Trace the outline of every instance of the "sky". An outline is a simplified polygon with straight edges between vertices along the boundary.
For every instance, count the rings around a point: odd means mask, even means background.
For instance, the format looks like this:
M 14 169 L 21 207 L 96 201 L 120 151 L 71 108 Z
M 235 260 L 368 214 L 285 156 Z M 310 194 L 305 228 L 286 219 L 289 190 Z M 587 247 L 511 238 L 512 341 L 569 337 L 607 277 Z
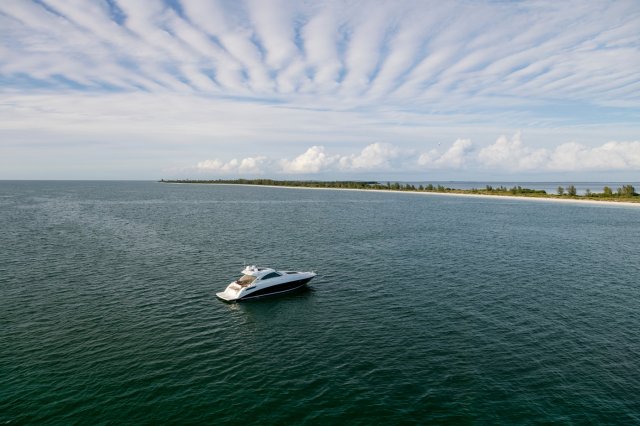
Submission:
M 1 0 L 0 5 L 0 179 L 111 179 L 230 178 L 411 180 L 640 181 L 640 1 L 559 1 L 297 0 L 214 1 L 206 0 Z

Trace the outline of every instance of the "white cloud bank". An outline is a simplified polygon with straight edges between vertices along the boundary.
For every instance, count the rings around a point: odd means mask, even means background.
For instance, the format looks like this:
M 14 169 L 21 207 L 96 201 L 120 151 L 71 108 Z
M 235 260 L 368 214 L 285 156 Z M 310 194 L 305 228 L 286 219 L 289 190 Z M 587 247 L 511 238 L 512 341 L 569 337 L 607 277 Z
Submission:
M 280 162 L 281 171 L 287 173 L 317 173 L 333 165 L 337 161 L 338 157 L 336 156 L 328 156 L 324 153 L 325 149 L 323 146 L 313 146 L 304 153 L 290 161 L 290 160 L 285 159 Z
M 587 170 L 636 170 L 640 169 L 640 141 L 630 142 L 616 142 L 612 141 L 598 147 L 590 148 L 574 142 L 561 145 L 552 153 L 551 160 L 549 167 L 550 170 L 566 170 L 570 171 Z
M 206 160 L 198 163 L 196 169 L 200 171 L 227 174 L 258 174 L 262 173 L 263 168 L 268 161 L 267 157 L 261 156 L 257 157 L 249 157 L 241 160 L 233 159 L 227 162 L 224 162 L 217 159 L 211 160 Z
M 392 144 L 384 143 L 375 143 L 367 146 L 359 153 L 344 156 L 338 155 L 326 155 L 324 146 L 312 146 L 300 155 L 292 159 L 283 159 L 279 161 L 272 161 L 264 157 L 251 157 L 240 160 L 234 159 L 227 162 L 218 159 L 206 160 L 198 163 L 195 169 L 201 172 L 210 172 L 222 174 L 261 174 L 269 172 L 291 174 L 313 174 L 328 171 L 345 171 L 349 172 L 366 171 L 391 170 L 399 165 L 391 163 L 395 160 L 403 158 L 408 154 Z
M 521 135 L 518 131 L 510 140 L 504 135 L 499 137 L 495 143 L 480 150 L 477 159 L 480 164 L 487 168 L 493 168 L 514 171 L 525 171 L 547 167 L 549 163 L 549 152 L 544 149 L 536 149 L 524 146 L 521 140 Z
M 326 172 L 339 172 L 356 173 L 365 171 L 372 172 L 385 172 L 443 170 L 487 170 L 516 173 L 523 172 L 577 172 L 600 171 L 640 171 L 640 141 L 624 142 L 611 141 L 596 147 L 590 147 L 574 142 L 559 145 L 553 149 L 537 149 L 523 145 L 519 131 L 510 139 L 502 135 L 492 144 L 476 150 L 470 139 L 458 139 L 441 153 L 436 149 L 416 155 L 412 150 L 403 150 L 397 146 L 387 143 L 376 143 L 368 145 L 358 153 L 347 155 L 327 154 L 324 146 L 313 146 L 295 158 L 275 161 L 263 156 L 246 158 L 241 160 L 234 159 L 227 162 L 216 159 L 199 162 L 195 169 L 201 172 L 228 175 L 255 174 L 314 174 Z
M 340 168 L 343 170 L 387 170 L 392 168 L 392 161 L 402 156 L 402 151 L 397 147 L 388 143 L 374 143 L 364 148 L 359 154 L 341 157 L 339 161 Z
M 468 163 L 470 154 L 473 150 L 473 145 L 470 139 L 457 139 L 448 150 L 441 154 L 435 149 L 430 151 L 431 152 L 421 154 L 418 159 L 418 165 L 430 168 L 443 168 L 458 169 L 462 168 Z
M 493 144 L 480 150 L 477 158 L 478 162 L 482 167 L 516 172 L 527 171 L 615 171 L 640 170 L 640 141 L 624 142 L 610 141 L 600 146 L 590 147 L 574 142 L 562 144 L 551 150 L 530 148 L 522 143 L 520 133 L 517 133 L 509 140 L 503 135 Z

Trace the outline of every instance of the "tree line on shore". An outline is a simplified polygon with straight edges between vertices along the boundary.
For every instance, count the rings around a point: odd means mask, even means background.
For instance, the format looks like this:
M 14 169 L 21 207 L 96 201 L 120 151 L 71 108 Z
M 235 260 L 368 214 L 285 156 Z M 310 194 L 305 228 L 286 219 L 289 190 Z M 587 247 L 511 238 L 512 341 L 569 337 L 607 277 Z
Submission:
M 586 189 L 584 196 L 588 198 L 632 198 L 638 196 L 633 185 L 628 184 L 620 187 L 614 192 L 612 188 L 604 185 L 603 192 L 599 193 L 593 193 L 590 189 Z M 573 197 L 577 196 L 577 190 L 574 185 L 569 185 L 566 189 L 561 186 L 558 187 L 556 195 Z
M 389 182 L 383 183 L 375 181 L 323 181 L 289 180 L 257 179 L 228 179 L 206 180 L 180 179 L 169 180 L 161 179 L 162 183 L 220 184 L 260 185 L 273 186 L 327 188 L 358 189 L 402 191 L 412 191 L 454 193 L 464 193 L 494 195 L 515 195 L 526 196 L 579 198 L 602 199 L 633 199 L 638 196 L 633 185 L 625 185 L 614 190 L 608 186 L 604 187 L 601 193 L 593 192 L 588 188 L 583 195 L 578 195 L 576 187 L 570 184 L 567 188 L 559 186 L 556 194 L 549 194 L 544 190 L 538 190 L 514 186 L 510 188 L 501 185 L 496 187 L 487 184 L 484 188 L 458 189 L 452 188 L 437 184 L 416 185 L 411 183 Z

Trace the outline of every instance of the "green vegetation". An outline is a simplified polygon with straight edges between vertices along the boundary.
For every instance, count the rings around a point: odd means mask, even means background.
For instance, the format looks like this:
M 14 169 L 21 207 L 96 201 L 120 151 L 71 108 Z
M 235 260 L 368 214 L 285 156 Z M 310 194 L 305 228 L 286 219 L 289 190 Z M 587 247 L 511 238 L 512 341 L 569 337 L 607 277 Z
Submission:
M 577 188 L 572 184 L 566 189 L 558 186 L 557 195 L 549 194 L 543 190 L 536 190 L 515 186 L 509 189 L 503 186 L 495 187 L 488 185 L 483 189 L 474 188 L 470 189 L 456 189 L 443 186 L 430 184 L 418 186 L 396 182 L 381 183 L 376 181 L 307 181 L 263 179 L 205 180 L 193 180 L 189 179 L 173 180 L 163 179 L 159 182 L 168 183 L 214 184 L 262 185 L 271 186 L 321 188 L 333 188 L 367 190 L 376 190 L 449 193 L 458 194 L 469 194 L 534 197 L 553 198 L 640 202 L 640 196 L 635 192 L 635 188 L 631 185 L 626 185 L 620 188 L 615 192 L 606 185 L 601 193 L 595 193 L 587 189 L 584 195 L 577 195 Z
M 635 192 L 635 188 L 631 185 L 626 185 L 618 189 L 618 196 L 621 197 L 631 197 L 639 195 Z
M 229 184 L 252 185 L 280 186 L 289 187 L 333 188 L 362 189 L 395 190 L 412 190 L 398 183 L 391 183 L 383 184 L 372 181 L 304 181 L 283 180 L 261 179 L 242 179 L 226 180 L 222 179 L 216 180 L 163 180 L 160 182 L 171 183 L 184 183 L 207 184 Z

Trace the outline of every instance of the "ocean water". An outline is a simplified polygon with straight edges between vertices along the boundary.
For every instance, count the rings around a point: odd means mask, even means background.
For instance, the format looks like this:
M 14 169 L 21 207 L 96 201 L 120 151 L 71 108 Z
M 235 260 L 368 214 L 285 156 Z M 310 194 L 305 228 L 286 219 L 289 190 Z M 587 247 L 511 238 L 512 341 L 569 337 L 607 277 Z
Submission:
M 200 423 L 273 424 L 575 423 L 640 423 L 640 208 L 426 195 L 208 185 L 174 185 L 149 182 L 0 182 L 0 424 L 76 424 Z M 319 272 L 308 290 L 280 297 L 227 305 L 214 296 L 239 274 L 243 262 Z

